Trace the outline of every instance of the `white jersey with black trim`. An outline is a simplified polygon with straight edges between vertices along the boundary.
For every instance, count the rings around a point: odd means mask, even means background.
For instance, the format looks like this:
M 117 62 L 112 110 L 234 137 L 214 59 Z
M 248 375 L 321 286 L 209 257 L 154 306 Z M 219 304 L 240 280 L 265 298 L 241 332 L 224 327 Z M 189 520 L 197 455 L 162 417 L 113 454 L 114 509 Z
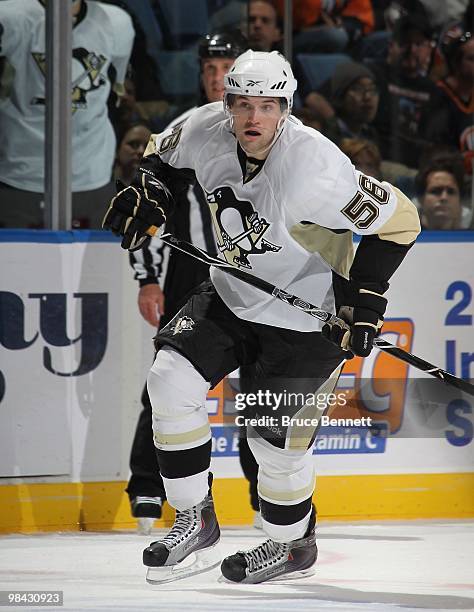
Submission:
M 115 71 L 115 88 L 121 93 L 134 38 L 134 31 L 131 19 L 125 11 L 117 7 L 93 1 L 84 3 L 72 32 L 72 191 L 77 192 L 100 188 L 110 181 L 115 154 L 116 141 L 114 131 L 108 116 L 107 102 L 111 87 L 109 72 L 112 65 Z M 45 8 L 39 0 L 1 0 L 0 5 L 0 53 L 15 72 L 5 95 L 0 101 L 0 180 L 15 188 L 42 193 L 44 188 L 45 76 Z
M 145 155 L 157 154 L 163 162 L 177 169 L 192 169 L 205 192 L 211 213 L 219 255 L 233 265 L 266 280 L 280 288 L 333 312 L 335 306 L 332 285 L 332 269 L 347 277 L 353 257 L 351 231 L 362 235 L 375 234 L 386 239 L 409 245 L 415 238 L 417 231 L 412 220 L 414 206 L 402 195 L 401 200 L 391 185 L 379 182 L 358 172 L 344 154 L 324 136 L 291 116 L 285 123 L 282 133 L 273 146 L 261 170 L 245 183 L 237 149 L 237 142 L 220 102 L 198 108 L 185 123 L 152 138 Z M 211 269 L 211 277 L 218 293 L 228 307 L 240 318 L 254 322 L 306 332 L 320 330 L 321 323 L 217 269 Z M 316 244 L 313 249 L 305 239 L 306 228 L 315 230 Z M 404 217 L 404 207 L 410 210 Z M 301 225 L 303 221 L 313 225 Z

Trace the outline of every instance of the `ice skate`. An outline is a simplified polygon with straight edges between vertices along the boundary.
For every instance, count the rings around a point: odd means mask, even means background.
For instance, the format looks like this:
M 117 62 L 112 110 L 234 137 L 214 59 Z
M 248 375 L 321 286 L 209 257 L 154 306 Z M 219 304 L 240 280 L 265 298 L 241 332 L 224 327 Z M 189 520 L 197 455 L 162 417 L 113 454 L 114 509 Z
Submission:
M 189 509 L 184 511 L 176 511 L 176 518 L 173 527 L 163 539 L 152 543 L 143 551 L 143 563 L 148 567 L 146 579 L 150 584 L 160 584 L 177 580 L 207 571 L 219 565 L 222 559 L 216 546 L 220 538 L 220 531 L 211 494 L 209 493 L 203 501 Z
M 161 497 L 137 496 L 131 500 L 131 510 L 132 514 L 137 520 L 137 532 L 143 535 L 150 535 L 155 521 L 161 517 L 162 513 L 162 507 L 163 501 Z
M 291 579 L 307 577 L 313 574 L 318 552 L 315 539 L 315 511 L 313 507 L 308 528 L 304 537 L 287 543 L 279 543 L 270 539 L 248 551 L 240 551 L 224 559 L 221 565 L 222 574 L 229 581 L 241 583 L 258 583 L 276 579 Z

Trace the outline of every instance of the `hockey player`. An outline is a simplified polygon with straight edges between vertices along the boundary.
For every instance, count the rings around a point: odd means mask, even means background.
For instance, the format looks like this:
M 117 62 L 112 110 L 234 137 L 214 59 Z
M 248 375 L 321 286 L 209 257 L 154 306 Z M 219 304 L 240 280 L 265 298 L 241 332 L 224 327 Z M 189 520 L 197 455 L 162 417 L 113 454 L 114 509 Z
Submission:
M 225 79 L 224 110 L 219 102 L 201 107 L 183 124 L 152 138 L 132 186 L 117 194 L 104 217 L 104 226 L 123 236 L 122 248 L 140 247 L 172 211 L 175 182 L 196 177 L 206 193 L 219 251 L 228 262 L 340 315 L 348 324 L 321 329 L 319 321 L 216 269 L 211 269 L 211 282 L 202 285 L 157 338 L 158 353 L 147 380 L 153 411 L 154 437 L 168 500 L 177 510 L 175 524 L 164 538 L 144 550 L 144 563 L 160 582 L 210 568 L 216 563 L 206 558 L 219 539 L 219 528 L 213 505 L 210 474 L 211 437 L 205 402 L 207 391 L 237 366 L 253 363 L 270 388 L 327 394 L 333 390 L 345 358 L 353 355 L 368 356 L 382 324 L 389 282 L 421 229 L 416 208 L 398 189 L 359 173 L 334 144 L 290 115 L 296 84 L 290 66 L 281 54 L 249 51 L 238 57 Z M 254 427 L 248 429 L 248 442 L 259 464 L 258 489 L 264 529 L 269 539 L 254 548 L 228 556 L 220 567 L 225 578 L 234 582 L 255 583 L 286 575 L 296 576 L 310 573 L 318 555 L 315 538 L 314 477 L 312 450 L 316 427 Z M 286 413 L 317 417 L 322 411 L 310 403 L 285 407 Z M 352 248 L 352 231 L 363 236 L 354 258 Z M 187 567 L 191 553 L 195 553 L 196 563 Z
M 140 250 L 130 253 L 130 262 L 133 268 L 135 279 L 139 281 L 138 305 L 143 318 L 154 327 L 163 327 L 169 322 L 184 303 L 187 295 L 201 282 L 210 276 L 208 267 L 200 262 L 191 260 L 185 255 L 175 250 L 168 254 L 168 247 L 156 236 Z M 157 462 L 152 432 L 152 408 L 145 386 L 141 398 L 143 407 L 138 420 L 130 456 L 131 475 L 127 489 L 130 501 L 132 515 L 137 518 L 139 533 L 149 534 L 156 519 L 160 519 L 166 495 Z M 247 49 L 247 39 L 237 30 L 222 30 L 204 36 L 199 42 L 198 49 L 201 77 L 199 106 L 212 102 L 222 101 L 224 92 L 224 75 L 228 72 L 237 56 Z M 216 253 L 210 213 L 203 190 L 198 183 L 188 184 L 184 180 L 182 192 L 176 198 L 174 214 L 167 224 L 166 230 L 178 237 L 191 242 L 211 253 Z M 249 478 L 254 510 L 258 509 L 256 502 L 256 463 L 247 446 L 246 440 L 242 439 L 239 448 L 239 456 Z M 186 119 L 195 111 L 195 106 L 170 123 L 169 130 Z M 166 279 L 162 291 L 158 279 L 163 275 Z M 162 274 L 165 260 L 167 264 L 166 274 Z

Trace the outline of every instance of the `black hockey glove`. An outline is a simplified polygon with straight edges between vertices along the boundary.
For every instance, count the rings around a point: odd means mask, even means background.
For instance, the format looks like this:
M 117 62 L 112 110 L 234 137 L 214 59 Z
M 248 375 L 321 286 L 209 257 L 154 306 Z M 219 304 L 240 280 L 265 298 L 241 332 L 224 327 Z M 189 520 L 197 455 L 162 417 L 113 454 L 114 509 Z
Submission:
M 143 247 L 165 222 L 168 213 L 172 205 L 172 197 L 170 191 L 161 181 L 150 175 L 142 172 L 137 174 L 131 185 L 127 187 L 117 180 L 118 193 L 111 201 L 109 208 L 103 219 L 102 225 L 103 229 L 110 229 L 114 234 L 123 236 L 121 247 L 133 251 Z
M 380 294 L 364 289 L 359 289 L 354 307 L 342 306 L 339 311 L 338 316 L 349 325 L 343 327 L 336 324 L 325 324 L 322 329 L 323 336 L 344 350 L 348 352 L 347 358 L 351 359 L 354 355 L 365 357 L 369 355 L 373 347 L 374 340 L 380 333 L 383 323 L 383 316 L 386 310 L 387 300 Z

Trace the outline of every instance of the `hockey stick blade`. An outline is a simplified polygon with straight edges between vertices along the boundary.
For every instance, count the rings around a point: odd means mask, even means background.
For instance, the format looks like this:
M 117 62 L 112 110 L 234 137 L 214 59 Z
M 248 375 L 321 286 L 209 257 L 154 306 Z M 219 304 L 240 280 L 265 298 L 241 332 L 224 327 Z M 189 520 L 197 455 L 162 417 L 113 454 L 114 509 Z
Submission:
M 344 327 L 348 326 L 342 319 L 296 296 L 278 288 L 270 283 L 251 274 L 237 268 L 226 261 L 210 255 L 198 247 L 167 233 L 160 237 L 164 243 L 210 266 L 216 267 L 248 284 L 257 288 L 299 310 L 323 322 L 335 323 Z M 376 338 L 373 343 L 379 349 L 448 384 L 474 396 L 474 385 L 466 380 L 459 378 L 448 372 L 396 346 L 381 338 Z

